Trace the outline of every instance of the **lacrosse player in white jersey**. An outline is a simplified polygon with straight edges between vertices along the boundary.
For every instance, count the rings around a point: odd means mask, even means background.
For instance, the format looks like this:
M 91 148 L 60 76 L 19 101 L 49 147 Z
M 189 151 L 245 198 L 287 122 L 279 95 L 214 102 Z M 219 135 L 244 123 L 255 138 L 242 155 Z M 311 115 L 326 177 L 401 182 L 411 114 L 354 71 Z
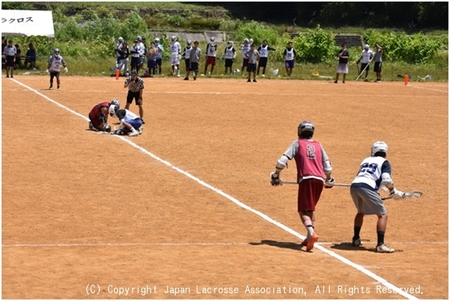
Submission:
M 264 78 L 268 60 L 269 52 L 270 51 L 276 51 L 276 49 L 271 47 L 268 45 L 268 41 L 266 39 L 262 42 L 264 43 L 258 47 L 260 48 L 257 49 L 260 54 L 260 59 L 258 63 L 257 71 L 257 75 L 259 75 L 260 70 L 261 66 L 263 68 L 262 75 Z
M 382 253 L 393 253 L 395 250 L 389 247 L 384 243 L 384 239 L 388 218 L 386 209 L 382 200 L 377 191 L 383 186 L 389 190 L 394 199 L 401 199 L 405 198 L 405 194 L 395 188 L 391 175 L 391 166 L 388 160 L 386 159 L 388 148 L 387 144 L 382 141 L 377 141 L 372 145 L 371 152 L 371 156 L 364 159 L 360 165 L 359 170 L 351 185 L 350 194 L 357 209 L 357 213 L 354 220 L 354 235 L 352 239 L 352 245 L 358 248 L 362 243 L 360 237 L 360 231 L 363 224 L 364 215 L 378 215 L 377 230 L 377 244 L 376 251 Z
M 213 73 L 216 62 L 217 49 L 218 47 L 217 43 L 215 41 L 215 37 L 211 37 L 206 49 L 206 60 L 205 64 L 204 73 L 206 76 L 207 72 L 208 66 L 211 65 L 211 70 L 209 74 L 207 75 L 211 75 Z
M 47 71 L 50 75 L 50 85 L 49 89 L 52 89 L 53 85 L 53 80 L 55 76 L 57 80 L 57 89 L 61 88 L 60 87 L 60 72 L 61 64 L 64 68 L 64 72 L 68 73 L 68 67 L 67 69 L 66 64 L 62 56 L 60 56 L 60 51 L 58 48 L 54 49 L 53 55 L 49 57 Z
M 172 35 L 171 40 L 170 49 L 171 57 L 170 55 L 171 65 L 171 71 L 170 76 L 174 75 L 176 73 L 177 76 L 180 76 L 180 72 L 179 68 L 180 66 L 181 46 L 179 42 L 177 41 L 177 37 Z
M 365 69 L 365 76 L 364 81 L 368 81 L 367 76 L 368 78 L 369 68 L 368 64 L 369 65 L 373 58 L 374 54 L 370 49 L 369 45 L 367 44 L 365 45 L 360 57 L 359 57 L 356 62 L 358 65 L 360 61 L 361 63 L 360 75 L 361 74 L 362 74 Z
M 233 46 L 233 41 L 228 41 L 227 46 L 224 51 L 223 57 L 221 57 L 225 59 L 225 74 L 227 74 L 228 68 L 230 69 L 230 73 L 232 73 L 232 68 L 234 60 L 236 56 L 236 52 Z
M 141 118 L 134 113 L 126 109 L 119 109 L 114 115 L 114 111 L 110 109 L 111 116 L 117 117 L 120 121 L 120 128 L 116 130 L 111 134 L 120 135 L 137 136 L 141 134 L 143 130 L 143 123 Z
M 193 47 L 192 46 L 192 42 L 191 40 L 187 40 L 186 47 L 185 45 L 184 51 L 181 56 L 185 58 L 186 76 L 184 79 L 185 80 L 189 80 L 188 73 L 189 75 L 190 61 L 190 53 Z
M 244 38 L 244 43 L 240 45 L 240 50 L 242 50 L 242 57 L 243 61 L 241 69 L 243 73 L 244 69 L 244 68 L 248 66 L 248 57 L 245 55 L 250 51 L 251 45 L 250 41 L 247 37 L 245 40 Z

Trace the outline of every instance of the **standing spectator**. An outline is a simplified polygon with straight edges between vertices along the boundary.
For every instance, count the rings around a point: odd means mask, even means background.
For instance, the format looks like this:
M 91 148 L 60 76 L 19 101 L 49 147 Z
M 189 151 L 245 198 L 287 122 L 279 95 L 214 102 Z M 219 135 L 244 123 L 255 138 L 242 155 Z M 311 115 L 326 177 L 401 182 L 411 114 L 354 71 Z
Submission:
M 117 67 L 122 73 L 122 75 L 127 75 L 128 71 L 128 64 L 129 60 L 130 52 L 128 45 L 126 41 L 123 41 L 118 54 L 118 67 Z
M 360 76 L 365 70 L 365 76 L 364 81 L 368 81 L 367 77 L 368 77 L 369 68 L 368 64 L 369 65 L 373 57 L 373 53 L 370 49 L 369 45 L 367 44 L 366 44 L 362 52 L 361 56 L 357 59 L 356 63 L 359 64 L 360 61 L 361 63 Z
M 208 66 L 211 65 L 211 71 L 207 74 L 210 75 L 213 73 L 216 62 L 217 48 L 217 44 L 215 41 L 215 37 L 211 37 L 210 40 L 211 41 L 207 44 L 206 51 L 206 57 L 207 55 L 204 71 L 205 76 L 207 73 Z
M 139 69 L 143 68 L 144 62 L 145 64 L 146 56 L 146 47 L 144 43 L 144 39 L 141 36 L 137 36 L 138 43 L 140 48 L 140 60 Z
M 186 77 L 183 79 L 185 80 L 189 80 L 188 76 L 190 67 L 190 53 L 193 48 L 192 46 L 192 42 L 191 40 L 187 40 L 187 43 L 184 49 L 184 51 L 182 55 L 182 58 L 184 55 L 185 59 L 186 73 Z
M 117 59 L 116 64 L 117 68 L 120 63 L 120 52 L 122 48 L 124 40 L 122 37 L 119 37 L 118 41 L 115 47 L 116 57 Z
M 228 68 L 230 69 L 230 73 L 232 73 L 232 68 L 234 60 L 236 56 L 236 52 L 233 46 L 233 41 L 228 41 L 227 46 L 224 51 L 224 55 L 223 56 L 225 59 L 225 74 L 227 74 Z
M 130 52 L 132 57 L 131 62 L 131 70 L 136 72 L 139 73 L 139 69 L 141 64 L 141 54 L 142 50 L 137 39 L 133 41 L 135 42 L 131 48 Z
M 29 48 L 26 53 L 25 66 L 26 69 L 32 68 L 34 70 L 36 70 L 36 64 L 35 66 L 37 54 L 36 51 L 36 50 L 33 44 L 33 43 L 28 44 Z M 28 68 L 28 62 L 30 65 L 30 67 Z
M 247 73 L 248 71 L 248 78 L 247 82 L 251 82 L 251 75 L 253 72 L 253 82 L 257 82 L 256 79 L 256 70 L 257 62 L 259 61 L 260 55 L 258 51 L 256 50 L 256 46 L 255 44 L 251 44 L 250 52 L 249 50 L 246 54 L 247 59 L 248 57 Z
M 263 68 L 262 75 L 264 78 L 268 60 L 269 52 L 270 51 L 276 51 L 276 49 L 271 47 L 268 45 L 268 41 L 266 39 L 262 42 L 264 43 L 257 48 L 259 49 L 257 49 L 260 55 L 260 59 L 258 65 L 257 71 L 257 75 L 259 75 L 260 70 L 261 66 Z
M 55 76 L 57 80 L 57 89 L 61 88 L 60 87 L 60 72 L 61 64 L 64 68 L 64 70 L 67 74 L 68 70 L 66 64 L 62 56 L 60 56 L 60 50 L 57 48 L 55 48 L 52 56 L 49 57 L 47 71 L 50 75 L 50 85 L 49 89 L 52 89 L 53 85 L 53 80 Z
M 242 70 L 243 73 L 245 67 L 247 67 L 248 63 L 248 59 L 245 54 L 249 51 L 250 51 L 250 46 L 251 44 L 249 39 L 245 37 L 243 45 L 242 43 L 240 47 L 240 48 L 242 51 L 242 55 L 243 61 L 241 70 Z
M 11 78 L 13 78 L 14 73 L 14 69 L 17 51 L 15 45 L 14 47 L 13 42 L 12 40 L 8 40 L 8 45 L 4 48 L 3 53 L 5 55 L 6 61 L 6 78 L 9 78 L 9 73 L 11 74 Z
M 377 80 L 376 78 L 375 82 L 380 83 L 381 81 L 382 63 L 382 56 L 383 48 L 378 44 L 376 44 L 376 51 L 374 54 L 374 72 L 376 72 Z
M 171 63 L 171 70 L 170 74 L 171 76 L 175 74 L 176 73 L 178 77 L 179 75 L 180 77 L 180 72 L 179 68 L 180 62 L 181 46 L 179 42 L 177 41 L 177 37 L 172 35 L 171 40 L 170 48 L 171 54 L 171 59 L 170 57 Z
M 199 44 L 199 42 L 198 41 L 194 41 L 194 46 L 192 50 L 191 48 L 190 55 L 190 64 L 189 73 L 188 71 L 185 80 L 188 80 L 189 78 L 190 72 L 194 72 L 193 73 L 194 80 L 196 80 L 199 68 L 199 63 L 201 56 L 201 49 L 198 48 Z
M 16 49 L 16 53 L 15 57 L 16 57 L 15 61 L 15 65 L 17 65 L 19 70 L 20 69 L 22 68 L 21 54 L 21 50 L 19 44 L 15 44 Z
M 129 110 L 130 105 L 133 101 L 134 98 L 136 104 L 139 108 L 139 114 L 143 124 L 145 124 L 143 117 L 144 113 L 143 108 L 143 99 L 144 81 L 139 77 L 137 72 L 133 70 L 130 75 L 125 81 L 124 86 L 124 88 L 128 88 L 127 103 L 125 107 L 126 110 Z
M 164 50 L 164 47 L 160 44 L 160 40 L 159 38 L 155 38 L 155 45 L 157 52 L 156 61 L 158 68 L 158 74 L 161 74 L 162 72 L 162 58 Z
M 334 83 L 338 83 L 340 73 L 343 73 L 343 79 L 342 83 L 346 84 L 345 83 L 346 75 L 348 72 L 348 63 L 349 53 L 346 47 L 346 44 L 342 44 L 342 48 L 338 53 L 339 62 L 338 65 L 336 76 Z
M 2 55 L 2 68 L 6 63 L 6 59 L 4 53 L 3 53 L 5 48 L 7 45 L 7 39 L 6 37 L 2 37 L 2 45 L 1 49 Z
M 291 42 L 289 42 L 286 49 L 285 49 L 283 54 L 284 56 L 285 64 L 287 75 L 289 78 L 291 76 L 294 66 L 296 55 L 297 55 L 295 49 L 293 49 L 293 43 Z
M 156 70 L 157 63 L 156 62 L 157 50 L 153 41 L 150 46 L 148 51 L 147 62 L 150 77 L 154 77 Z

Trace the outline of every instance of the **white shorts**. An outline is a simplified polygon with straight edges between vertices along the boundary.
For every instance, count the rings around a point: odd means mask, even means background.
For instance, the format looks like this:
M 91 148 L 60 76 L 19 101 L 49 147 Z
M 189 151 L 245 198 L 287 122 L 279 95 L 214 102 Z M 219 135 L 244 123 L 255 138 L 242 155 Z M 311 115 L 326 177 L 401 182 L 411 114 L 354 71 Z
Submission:
M 171 64 L 172 65 L 179 65 L 180 63 L 180 55 L 178 54 L 171 54 L 170 60 Z
M 342 73 L 347 74 L 348 72 L 348 64 L 346 63 L 340 63 L 338 64 L 337 73 Z

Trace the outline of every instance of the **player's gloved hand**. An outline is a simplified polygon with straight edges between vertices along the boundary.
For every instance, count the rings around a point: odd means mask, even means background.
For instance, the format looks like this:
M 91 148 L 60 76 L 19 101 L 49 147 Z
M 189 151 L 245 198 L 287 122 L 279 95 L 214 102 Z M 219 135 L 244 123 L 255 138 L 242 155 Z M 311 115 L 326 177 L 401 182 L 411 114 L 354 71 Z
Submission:
M 49 69 L 48 70 L 47 68 L 46 73 L 49 73 Z
M 405 197 L 405 193 L 396 189 L 395 187 L 391 192 L 390 195 L 391 197 L 392 195 L 393 199 L 399 200 L 400 199 L 404 199 Z
M 66 73 L 68 72 L 68 68 L 66 66 L 64 69 L 65 74 Z
M 280 175 L 274 172 L 273 172 L 270 174 L 271 178 L 271 184 L 272 186 L 276 186 L 281 185 L 281 180 L 279 176 Z
M 329 189 L 330 189 L 335 185 L 333 185 L 335 181 L 335 179 L 333 178 L 329 178 L 331 179 L 326 180 L 324 184 L 324 188 Z

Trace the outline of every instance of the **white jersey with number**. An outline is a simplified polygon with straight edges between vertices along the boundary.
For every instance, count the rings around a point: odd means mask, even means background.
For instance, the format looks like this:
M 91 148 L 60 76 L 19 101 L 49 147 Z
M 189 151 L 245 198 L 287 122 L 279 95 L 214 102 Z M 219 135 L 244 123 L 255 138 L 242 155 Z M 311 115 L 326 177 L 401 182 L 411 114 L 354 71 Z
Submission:
M 139 116 L 132 112 L 128 110 L 124 110 L 126 111 L 126 113 L 123 119 L 127 122 L 128 121 L 135 120 L 133 119 L 139 118 Z
M 375 157 L 368 157 L 364 159 L 360 165 L 360 169 L 358 173 L 352 183 L 363 183 L 368 185 L 377 191 L 380 187 L 383 173 L 387 173 L 390 175 L 391 171 L 390 164 L 386 159 L 382 157 L 377 156 Z
M 242 52 L 242 58 L 247 59 L 246 54 L 246 53 L 250 51 L 251 47 L 251 46 L 249 43 L 248 45 L 244 44 L 241 46 Z
M 207 47 L 207 56 L 210 57 L 216 57 L 217 53 L 217 44 L 215 43 L 209 43 Z
M 59 57 L 53 56 L 52 55 L 49 59 L 48 63 L 49 65 L 49 71 L 58 72 L 60 72 L 61 66 L 65 66 L 65 62 L 62 56 L 57 56 Z
M 175 42 L 170 44 L 170 53 L 173 54 L 179 54 L 181 51 L 181 46 L 179 42 Z
M 371 50 L 365 51 L 367 50 L 363 50 L 361 56 L 361 62 L 364 64 L 370 63 L 369 62 L 373 57 L 373 52 Z
M 294 60 L 294 50 L 292 47 L 289 51 L 289 49 L 286 49 L 285 60 L 288 61 Z
M 267 58 L 269 54 L 269 49 L 268 51 L 269 45 L 263 46 L 265 45 L 261 45 L 260 48 L 259 52 L 261 57 L 263 58 Z
M 226 59 L 234 59 L 235 57 L 236 56 L 234 47 L 227 47 L 225 48 L 224 57 Z

